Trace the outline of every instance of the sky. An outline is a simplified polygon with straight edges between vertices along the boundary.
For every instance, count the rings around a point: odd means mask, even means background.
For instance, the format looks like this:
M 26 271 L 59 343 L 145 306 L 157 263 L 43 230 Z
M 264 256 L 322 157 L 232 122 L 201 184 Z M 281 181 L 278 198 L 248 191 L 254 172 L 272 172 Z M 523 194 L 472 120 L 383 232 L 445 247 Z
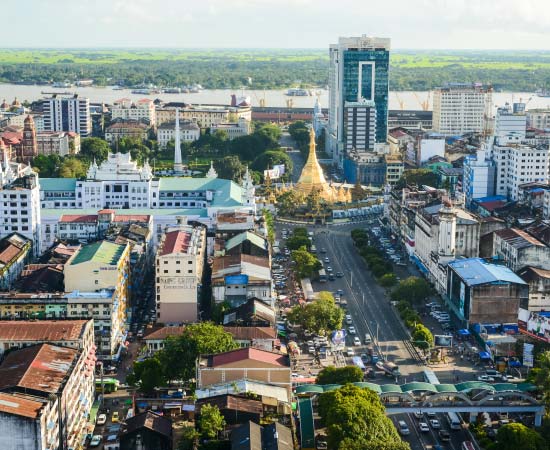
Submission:
M 23 0 L 2 3 L 3 22 L 2 47 L 154 47 L 201 48 L 327 48 L 329 44 L 337 42 L 338 36 L 358 36 L 362 34 L 392 38 L 392 48 L 405 49 L 533 49 L 550 50 L 550 0 L 186 0 Z

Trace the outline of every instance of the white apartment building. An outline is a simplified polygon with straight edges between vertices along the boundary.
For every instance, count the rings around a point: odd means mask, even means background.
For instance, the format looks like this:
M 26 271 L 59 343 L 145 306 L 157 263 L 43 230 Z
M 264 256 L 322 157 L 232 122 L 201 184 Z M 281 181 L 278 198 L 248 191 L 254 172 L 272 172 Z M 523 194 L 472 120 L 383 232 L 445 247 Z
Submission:
M 158 248 L 156 260 L 156 282 L 157 318 L 159 322 L 167 324 L 196 322 L 198 317 L 198 304 L 206 250 L 206 229 L 202 227 L 183 226 L 167 231 L 163 237 Z
M 200 127 L 194 122 L 188 120 L 179 123 L 180 135 L 180 140 L 183 142 L 193 142 L 199 139 L 200 135 Z M 158 127 L 157 134 L 157 138 L 160 148 L 165 148 L 170 140 L 175 140 L 175 121 L 173 122 L 164 122 Z
M 167 122 L 175 122 L 176 111 L 176 107 L 179 108 L 179 113 L 180 121 L 191 121 L 196 123 L 202 128 L 208 128 L 221 123 L 236 122 L 241 118 L 249 122 L 251 121 L 251 107 L 247 106 L 245 107 L 218 105 L 193 105 L 178 103 L 168 103 L 156 109 L 156 122 L 157 126 Z
M 508 103 L 504 107 L 498 108 L 495 118 L 495 133 L 496 143 L 499 145 L 504 145 L 516 143 L 520 143 L 526 139 L 527 116 L 522 108 L 516 113 Z M 513 107 L 517 107 L 516 103 Z
M 482 133 L 489 125 L 488 121 L 491 117 L 492 99 L 492 88 L 474 84 L 451 83 L 433 91 L 433 131 L 439 133 L 446 135 L 461 135 L 470 132 Z
M 347 153 L 354 151 L 363 152 L 374 150 L 376 138 L 376 110 L 374 101 L 362 99 L 360 101 L 354 102 L 344 102 L 344 124 L 345 148 Z
M 495 194 L 496 172 L 495 162 L 487 158 L 487 152 L 484 150 L 479 150 L 476 155 L 469 155 L 464 158 L 463 171 L 463 186 L 462 190 L 465 196 L 466 207 L 470 207 L 472 200 L 492 196 Z
M 537 108 L 535 109 L 529 109 L 526 113 L 527 119 L 527 123 L 530 127 L 542 130 L 550 129 L 550 109 Z
M 499 146 L 495 144 L 492 148 L 492 157 L 496 164 L 496 189 L 495 194 L 507 196 L 509 200 L 515 201 L 519 200 L 519 186 L 526 183 L 537 182 L 547 182 L 549 173 L 549 149 L 543 146 L 535 147 L 534 146 L 520 145 Z
M 0 448 L 7 449 L 42 450 L 62 448 L 73 449 L 80 448 L 88 431 L 88 418 L 94 399 L 95 385 L 94 376 L 95 356 L 93 352 L 87 353 L 80 350 L 43 343 L 10 352 L 0 367 Z
M 3 160 L 0 166 L 0 239 L 15 232 L 16 232 L 33 241 L 33 253 L 36 257 L 41 254 L 41 221 L 39 176 L 28 166 L 10 162 L 5 146 L 3 152 Z
M 134 103 L 133 101 L 127 98 L 123 98 L 114 102 L 111 111 L 112 120 L 119 119 L 127 120 L 131 119 L 136 120 L 146 119 L 152 127 L 156 125 L 156 115 L 154 102 L 148 98 L 141 99 Z
M 55 95 L 42 101 L 42 105 L 44 117 L 44 131 L 72 131 L 78 133 L 83 137 L 88 137 L 92 131 L 92 126 L 90 110 L 90 103 L 88 98 L 80 98 L 76 95 L 68 97 L 66 96 Z

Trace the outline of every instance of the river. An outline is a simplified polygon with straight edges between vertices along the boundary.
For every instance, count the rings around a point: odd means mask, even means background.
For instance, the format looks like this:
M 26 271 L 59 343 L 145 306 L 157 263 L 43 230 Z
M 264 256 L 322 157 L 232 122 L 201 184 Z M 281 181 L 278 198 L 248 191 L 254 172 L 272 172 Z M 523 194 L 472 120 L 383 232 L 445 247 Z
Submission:
M 0 84 L 0 99 L 6 99 L 10 104 L 16 96 L 21 101 L 26 100 L 30 102 L 37 100 L 46 96 L 41 92 L 66 92 L 77 93 L 81 96 L 90 98 L 93 103 L 103 102 L 109 104 L 120 98 L 128 98 L 135 100 L 146 97 L 154 99 L 159 98 L 164 101 L 175 101 L 196 104 L 229 104 L 233 93 L 239 96 L 249 96 L 253 106 L 260 106 L 260 99 L 265 99 L 265 105 L 276 107 L 285 106 L 287 101 L 292 100 L 293 107 L 313 107 L 315 100 L 314 96 L 301 97 L 297 96 L 290 97 L 285 95 L 286 90 L 233 90 L 229 89 L 207 90 L 197 93 L 167 94 L 152 94 L 148 96 L 140 94 L 132 94 L 130 89 L 115 90 L 110 87 L 75 87 L 67 89 L 55 88 L 47 86 Z M 389 98 L 389 109 L 407 109 L 418 110 L 422 108 L 421 104 L 428 101 L 428 109 L 432 109 L 432 96 L 427 92 L 400 91 L 396 92 L 391 91 Z M 500 92 L 493 94 L 493 103 L 495 107 L 521 100 L 528 102 L 527 109 L 550 107 L 550 98 L 538 97 L 531 93 L 522 93 Z M 328 106 L 328 90 L 316 90 L 324 109 Z

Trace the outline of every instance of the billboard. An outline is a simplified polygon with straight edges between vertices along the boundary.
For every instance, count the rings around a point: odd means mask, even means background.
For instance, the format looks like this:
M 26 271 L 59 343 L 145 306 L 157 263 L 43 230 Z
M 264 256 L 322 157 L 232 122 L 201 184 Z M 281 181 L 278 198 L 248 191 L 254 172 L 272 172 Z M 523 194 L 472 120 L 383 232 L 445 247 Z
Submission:
M 533 354 L 534 344 L 524 343 L 523 352 L 523 365 L 527 367 L 533 367 L 534 357 L 533 359 Z
M 266 178 L 269 176 L 270 179 L 273 180 L 280 178 L 281 176 L 285 174 L 285 167 L 284 163 L 279 165 L 274 165 L 272 169 L 270 169 L 264 170 L 264 178 Z
M 452 347 L 452 336 L 450 335 L 434 335 L 434 345 L 437 347 Z
M 539 314 L 535 312 L 520 308 L 518 312 L 518 326 L 520 332 L 547 343 L 550 343 L 550 318 Z
M 333 331 L 331 338 L 332 343 L 336 346 L 345 346 L 346 329 L 341 329 Z
M 248 275 L 234 275 L 230 276 L 225 276 L 225 281 L 226 285 L 247 285 L 248 283 Z

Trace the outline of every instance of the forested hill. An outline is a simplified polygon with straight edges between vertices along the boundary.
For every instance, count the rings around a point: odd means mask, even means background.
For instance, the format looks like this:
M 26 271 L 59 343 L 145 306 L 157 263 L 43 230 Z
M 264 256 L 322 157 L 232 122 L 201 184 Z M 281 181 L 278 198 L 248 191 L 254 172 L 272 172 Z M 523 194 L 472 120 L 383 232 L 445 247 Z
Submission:
M 0 81 L 14 83 L 48 83 L 92 78 L 97 85 L 120 84 L 126 86 L 150 84 L 161 86 L 179 86 L 197 83 L 208 89 L 237 88 L 244 86 L 253 89 L 281 89 L 295 86 L 310 87 L 316 86 L 325 87 L 328 83 L 328 50 L 273 49 L 257 50 L 236 49 L 164 50 L 160 49 L 128 50 L 117 49 L 109 50 L 56 50 L 6 49 L 0 51 Z M 447 81 L 480 82 L 491 84 L 497 89 L 511 91 L 533 91 L 540 88 L 550 89 L 550 52 L 517 51 L 391 51 L 390 90 L 429 90 Z

